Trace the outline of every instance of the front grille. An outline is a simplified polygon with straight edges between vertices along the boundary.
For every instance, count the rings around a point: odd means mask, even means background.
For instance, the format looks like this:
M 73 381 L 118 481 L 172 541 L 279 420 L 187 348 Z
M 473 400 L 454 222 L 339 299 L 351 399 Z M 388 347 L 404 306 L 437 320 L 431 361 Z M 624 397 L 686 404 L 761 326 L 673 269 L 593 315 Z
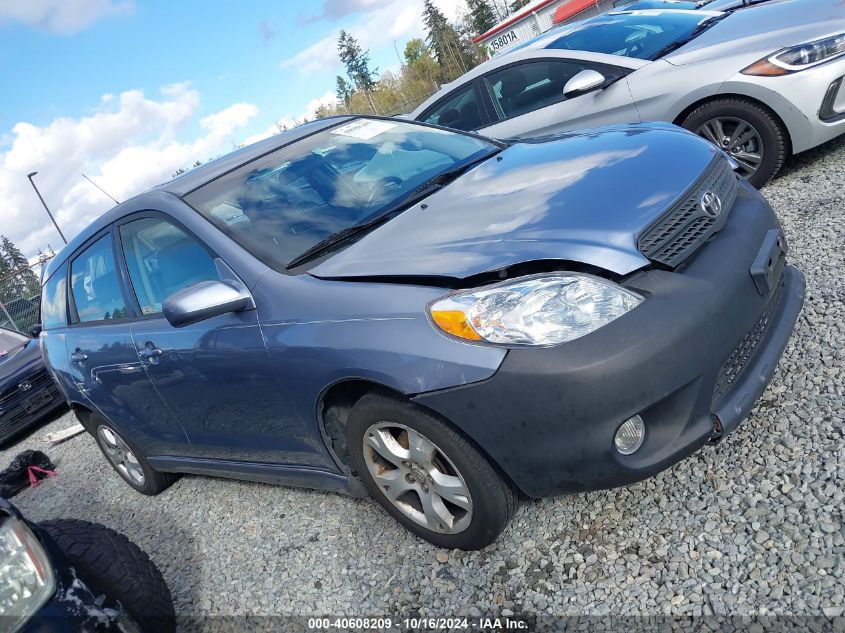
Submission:
M 25 391 L 21 391 L 17 385 L 13 389 L 6 392 L 0 400 L 0 438 L 5 438 L 12 434 L 27 422 L 44 413 L 63 397 L 58 386 L 45 370 L 31 376 L 26 380 L 33 386 Z
M 713 408 L 722 400 L 742 374 L 748 363 L 755 354 L 769 327 L 781 300 L 784 284 L 782 279 L 772 295 L 763 313 L 754 326 L 742 339 L 730 356 L 721 366 L 718 374 L 711 404 Z
M 708 239 L 722 228 L 735 201 L 739 190 L 739 181 L 730 164 L 724 157 L 718 156 L 711 164 L 701 179 L 688 190 L 675 205 L 641 235 L 638 242 L 638 249 L 651 260 L 673 268 L 681 263 Z M 721 212 L 715 217 L 707 214 L 702 207 L 702 198 L 707 191 L 717 195 L 721 201 Z

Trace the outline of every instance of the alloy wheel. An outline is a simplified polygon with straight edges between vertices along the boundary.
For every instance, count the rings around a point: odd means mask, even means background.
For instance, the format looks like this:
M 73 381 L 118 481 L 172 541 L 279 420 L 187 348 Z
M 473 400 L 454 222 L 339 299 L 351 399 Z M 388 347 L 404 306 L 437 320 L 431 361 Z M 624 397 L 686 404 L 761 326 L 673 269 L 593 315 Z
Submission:
M 452 461 L 435 443 L 417 431 L 397 422 L 383 421 L 370 426 L 364 434 L 363 441 L 364 460 L 375 483 L 394 507 L 416 523 L 430 530 L 445 534 L 456 534 L 466 529 L 472 521 L 473 502 L 465 480 Z
M 139 487 L 144 485 L 145 479 L 142 468 L 137 458 L 126 443 L 114 430 L 102 424 L 97 430 L 98 437 L 106 455 L 109 460 L 122 476 Z
M 729 154 L 740 166 L 740 174 L 747 179 L 753 176 L 759 170 L 764 158 L 764 148 L 762 138 L 756 128 L 745 120 L 735 117 L 716 117 L 707 121 L 696 130 L 697 134 L 709 140 Z

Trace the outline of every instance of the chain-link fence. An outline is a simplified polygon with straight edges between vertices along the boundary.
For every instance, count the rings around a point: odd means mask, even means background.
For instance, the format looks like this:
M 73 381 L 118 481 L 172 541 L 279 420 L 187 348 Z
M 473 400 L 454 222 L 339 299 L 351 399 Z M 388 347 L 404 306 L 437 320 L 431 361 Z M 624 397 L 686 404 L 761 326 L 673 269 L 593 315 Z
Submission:
M 26 333 L 39 320 L 40 290 L 40 281 L 42 272 L 46 264 L 55 254 L 50 253 L 40 256 L 36 263 L 22 267 L 12 272 L 0 277 L 0 326 Z

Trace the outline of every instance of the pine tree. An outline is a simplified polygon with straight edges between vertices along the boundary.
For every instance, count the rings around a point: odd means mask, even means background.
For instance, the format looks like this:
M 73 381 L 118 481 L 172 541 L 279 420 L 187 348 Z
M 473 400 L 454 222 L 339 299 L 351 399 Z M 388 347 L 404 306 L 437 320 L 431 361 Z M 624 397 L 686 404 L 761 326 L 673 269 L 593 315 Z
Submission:
M 353 88 L 342 76 L 338 75 L 336 78 L 336 98 L 347 107 L 354 91 Z
M 369 51 L 363 51 L 355 38 L 344 30 L 340 30 L 338 42 L 338 51 L 340 59 L 346 68 L 348 77 L 355 89 L 363 92 L 367 97 L 373 113 L 379 114 L 372 99 L 372 92 L 376 85 L 376 77 L 377 69 L 370 69 Z
M 498 21 L 494 8 L 490 4 L 488 0 L 467 0 L 467 4 L 470 11 L 470 24 L 476 36 L 480 35 L 491 29 Z
M 510 3 L 509 7 L 511 14 L 521 9 L 529 4 L 530 0 L 515 0 Z
M 7 302 L 17 298 L 28 298 L 39 293 L 40 286 L 38 278 L 30 267 L 27 259 L 11 240 L 4 236 L 0 236 L 0 290 L 2 294 L 0 300 Z
M 424 0 L 423 20 L 428 32 L 427 40 L 441 69 L 441 80 L 445 82 L 450 81 L 465 73 L 476 64 L 471 46 L 464 40 L 460 36 L 441 11 L 433 4 L 432 0 Z

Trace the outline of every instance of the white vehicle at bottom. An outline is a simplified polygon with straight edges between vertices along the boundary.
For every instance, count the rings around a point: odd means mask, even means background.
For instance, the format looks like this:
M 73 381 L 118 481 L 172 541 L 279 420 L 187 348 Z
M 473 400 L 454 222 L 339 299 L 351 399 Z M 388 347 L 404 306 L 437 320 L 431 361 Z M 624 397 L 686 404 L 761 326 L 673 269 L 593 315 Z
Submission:
M 609 124 L 661 120 L 684 126 L 719 145 L 740 164 L 741 173 L 759 188 L 778 173 L 786 157 L 812 148 L 845 133 L 845 4 L 840 0 L 777 0 L 728 11 L 660 9 L 614 11 L 602 16 L 558 27 L 521 47 L 486 62 L 440 90 L 411 114 L 417 120 L 500 138 L 526 138 Z

